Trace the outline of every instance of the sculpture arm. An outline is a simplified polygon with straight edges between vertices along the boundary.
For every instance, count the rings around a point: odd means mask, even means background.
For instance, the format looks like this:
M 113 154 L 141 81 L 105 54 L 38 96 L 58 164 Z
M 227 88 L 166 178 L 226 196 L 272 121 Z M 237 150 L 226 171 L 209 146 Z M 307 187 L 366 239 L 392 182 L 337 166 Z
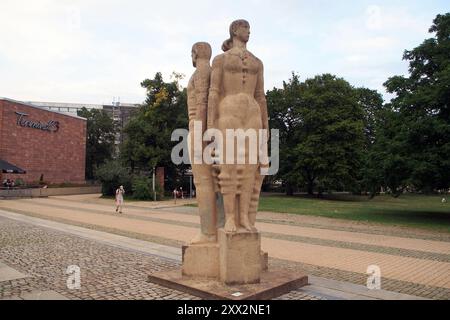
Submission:
M 194 81 L 195 95 L 195 100 L 194 102 L 196 107 L 195 109 L 196 113 L 193 120 L 202 121 L 202 126 L 203 130 L 206 130 L 206 125 L 208 102 L 208 98 L 210 79 L 211 70 L 210 70 L 209 66 L 204 68 L 197 70 L 193 80 Z
M 196 113 L 197 115 L 196 108 L 195 90 L 194 85 L 194 80 L 195 72 L 190 79 L 188 84 L 187 91 L 187 98 L 188 112 L 188 116 L 189 122 L 196 120 Z
M 261 61 L 260 64 L 260 70 L 258 71 L 256 88 L 255 93 L 255 99 L 260 107 L 262 122 L 263 129 L 269 130 L 268 119 L 268 115 L 267 104 L 264 89 L 264 84 L 263 65 Z
M 218 103 L 219 105 L 220 92 L 222 85 L 223 61 L 223 55 L 218 55 L 220 56 L 215 57 L 212 64 L 211 79 L 208 101 L 207 120 L 207 129 L 213 128 L 217 115 Z

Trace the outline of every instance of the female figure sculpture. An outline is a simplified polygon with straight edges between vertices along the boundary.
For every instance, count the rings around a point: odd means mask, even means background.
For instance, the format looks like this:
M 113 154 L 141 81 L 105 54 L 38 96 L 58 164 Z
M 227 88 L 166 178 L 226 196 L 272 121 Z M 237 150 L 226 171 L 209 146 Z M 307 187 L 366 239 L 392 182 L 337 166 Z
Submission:
M 246 48 L 250 33 L 250 27 L 248 22 L 244 20 L 235 20 L 230 27 L 230 38 L 224 42 L 222 48 L 224 53 L 217 56 L 213 60 L 208 101 L 208 107 L 207 122 L 208 128 L 215 128 L 221 131 L 224 138 L 223 146 L 225 146 L 227 137 L 226 130 L 230 129 L 255 130 L 257 135 L 260 129 L 268 129 L 268 120 L 266 100 L 264 94 L 263 63 Z M 225 232 L 235 232 L 239 226 L 249 231 L 256 231 L 254 226 L 260 190 L 263 178 L 260 173 L 259 159 L 256 163 L 249 163 L 249 153 L 260 150 L 250 150 L 250 143 L 239 147 L 234 153 L 234 163 L 218 163 L 218 183 L 223 199 L 225 218 Z M 237 163 L 236 159 L 240 153 L 245 156 L 245 164 Z M 221 159 L 226 159 L 225 147 L 218 151 L 223 153 Z

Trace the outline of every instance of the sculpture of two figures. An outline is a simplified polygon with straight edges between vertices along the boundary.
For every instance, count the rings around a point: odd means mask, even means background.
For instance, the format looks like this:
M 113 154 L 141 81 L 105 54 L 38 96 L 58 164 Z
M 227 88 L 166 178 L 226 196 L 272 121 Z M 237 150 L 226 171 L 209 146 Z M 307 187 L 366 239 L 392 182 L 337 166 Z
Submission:
M 263 63 L 246 48 L 250 33 L 249 23 L 244 20 L 235 20 L 230 27 L 230 38 L 222 44 L 223 53 L 215 57 L 211 68 L 210 61 L 212 53 L 210 45 L 205 42 L 198 42 L 192 46 L 192 61 L 196 70 L 188 83 L 188 105 L 190 140 L 190 154 L 201 223 L 200 233 L 192 240 L 192 244 L 208 243 L 217 241 L 217 229 L 223 227 L 226 232 L 244 231 L 249 232 L 256 232 L 255 223 L 260 191 L 264 176 L 261 173 L 261 167 L 268 164 L 261 161 L 260 149 L 267 150 L 267 139 L 262 139 L 258 132 L 268 131 L 268 118 L 263 79 Z M 214 158 L 222 160 L 211 164 L 201 160 L 194 162 L 195 154 L 203 156 L 206 144 L 202 139 L 201 146 L 195 145 L 194 122 L 201 123 L 201 136 L 208 129 L 216 129 L 222 134 L 223 140 L 220 148 L 214 150 Z M 255 150 L 251 148 L 250 138 L 245 144 L 238 144 L 232 154 L 225 154 L 230 151 L 226 146 L 228 142 L 235 146 L 234 135 L 231 142 L 226 129 L 238 130 L 242 133 L 250 129 L 257 134 L 257 143 L 256 162 L 254 158 Z M 224 215 L 223 219 L 218 218 L 220 212 Z M 238 157 L 243 157 L 245 161 L 238 161 Z M 202 149 L 196 151 L 193 147 Z

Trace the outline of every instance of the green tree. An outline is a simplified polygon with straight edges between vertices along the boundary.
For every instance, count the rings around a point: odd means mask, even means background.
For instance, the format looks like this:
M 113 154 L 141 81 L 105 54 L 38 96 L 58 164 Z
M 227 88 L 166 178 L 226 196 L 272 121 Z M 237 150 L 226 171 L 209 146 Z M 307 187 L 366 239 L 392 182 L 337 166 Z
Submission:
M 391 142 L 395 147 L 391 148 L 392 152 L 391 156 L 394 162 L 399 159 L 403 159 L 402 163 L 403 171 L 395 180 L 402 181 L 403 189 L 407 184 L 422 190 L 428 190 L 448 188 L 450 184 L 450 47 L 450 13 L 443 15 L 438 15 L 428 32 L 435 33 L 435 37 L 427 39 L 417 47 L 404 53 L 403 59 L 409 61 L 409 77 L 395 76 L 389 79 L 385 84 L 388 92 L 396 94 L 390 105 L 392 111 L 396 112 L 401 121 L 395 121 L 396 129 Z M 409 179 L 401 179 L 405 171 L 409 174 Z
M 113 120 L 105 110 L 93 109 L 89 110 L 84 107 L 77 112 L 78 116 L 83 117 L 87 119 L 87 131 L 86 154 L 86 179 L 93 179 L 95 175 L 95 170 L 106 161 L 112 158 L 114 153 L 116 128 Z
M 325 74 L 311 79 L 307 79 L 300 87 L 300 99 L 297 113 L 300 120 L 300 130 L 295 131 L 298 144 L 295 149 L 298 159 L 295 167 L 301 174 L 300 182 L 306 183 L 308 193 L 312 194 L 315 186 L 320 193 L 325 190 L 333 190 L 353 189 L 357 179 L 357 173 L 361 164 L 361 157 L 364 138 L 363 133 L 363 110 L 357 102 L 353 87 L 343 79 L 329 74 Z
M 376 134 L 376 127 L 380 118 L 380 114 L 383 110 L 384 104 L 383 98 L 381 94 L 375 90 L 370 89 L 366 88 L 356 88 L 355 91 L 357 101 L 363 111 L 363 120 L 365 140 L 365 149 L 367 150 L 374 143 Z
M 311 195 L 316 188 L 321 194 L 324 190 L 351 189 L 357 181 L 359 171 L 361 163 L 364 141 L 364 112 L 357 99 L 357 95 L 353 87 L 343 79 L 327 74 L 300 82 L 299 77 L 294 74 L 289 82 L 283 84 L 283 89 L 275 89 L 267 93 L 268 104 L 270 115 L 271 127 L 280 129 L 280 178 L 285 182 L 287 194 L 291 194 L 295 185 L 306 188 L 307 192 Z
M 374 147 L 375 145 L 377 135 L 382 130 L 386 129 L 384 126 L 386 114 L 384 114 L 385 110 L 382 95 L 375 90 L 373 90 L 366 88 L 356 88 L 355 91 L 357 101 L 363 111 L 364 141 L 361 170 L 359 172 L 358 179 L 359 185 L 355 184 L 354 192 L 360 193 L 369 191 L 371 195 L 374 195 L 381 185 L 383 180 L 380 177 L 379 162 L 375 159 L 379 159 L 380 151 L 385 152 L 385 149 L 375 151 Z
M 274 88 L 267 92 L 266 96 L 269 115 L 269 128 L 278 129 L 280 142 L 279 147 L 280 160 L 279 169 L 276 178 L 281 179 L 283 183 L 287 195 L 293 195 L 299 180 L 299 173 L 293 170 L 296 163 L 297 157 L 294 149 L 297 144 L 294 133 L 299 127 L 300 120 L 295 112 L 298 107 L 300 82 L 299 76 L 293 73 L 291 79 L 287 82 L 283 81 L 283 89 Z
M 131 168 L 132 172 L 146 172 L 150 171 L 155 167 L 165 167 L 165 173 L 174 180 L 179 174 L 186 169 L 185 165 L 175 166 L 171 160 L 171 150 L 178 142 L 171 141 L 171 134 L 175 129 L 188 127 L 187 106 L 186 90 L 181 90 L 176 77 L 175 81 L 169 82 L 164 82 L 161 73 L 156 73 L 154 79 L 146 79 L 140 85 L 147 90 L 147 96 L 145 102 L 131 119 L 124 129 L 126 136 L 124 143 L 121 147 L 121 158 L 124 163 Z M 170 181 L 168 187 L 170 187 Z

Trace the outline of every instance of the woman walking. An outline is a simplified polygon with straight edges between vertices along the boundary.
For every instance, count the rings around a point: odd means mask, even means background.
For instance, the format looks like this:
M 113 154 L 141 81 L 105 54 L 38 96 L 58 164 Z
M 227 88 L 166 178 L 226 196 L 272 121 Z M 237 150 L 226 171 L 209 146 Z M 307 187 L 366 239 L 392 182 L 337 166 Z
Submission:
M 116 202 L 116 210 L 114 211 L 118 212 L 119 208 L 120 209 L 119 213 L 122 213 L 123 200 L 123 196 L 125 192 L 125 191 L 122 185 L 116 190 L 115 196 Z

